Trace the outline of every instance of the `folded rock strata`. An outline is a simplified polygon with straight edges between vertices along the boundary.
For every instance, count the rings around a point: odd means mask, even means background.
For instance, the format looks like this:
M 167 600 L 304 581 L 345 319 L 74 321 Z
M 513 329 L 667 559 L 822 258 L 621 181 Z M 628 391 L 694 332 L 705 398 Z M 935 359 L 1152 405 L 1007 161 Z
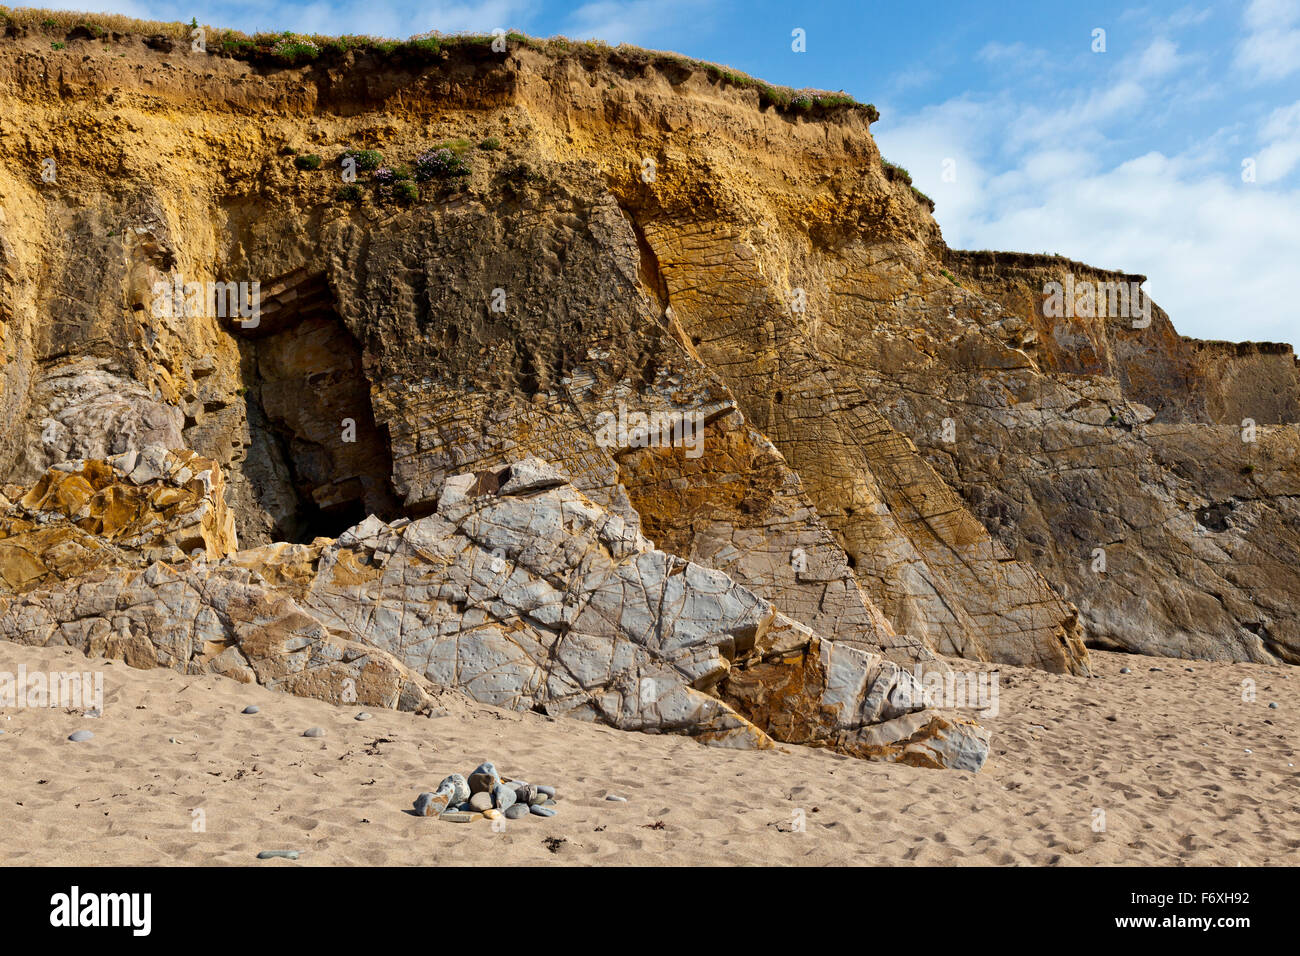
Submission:
M 776 740 L 828 746 L 856 754 L 906 759 L 906 744 L 864 744 L 863 728 L 922 710 L 925 703 L 913 674 L 879 655 L 820 638 L 720 572 L 657 550 L 622 517 L 595 504 L 548 464 L 527 458 L 495 472 L 451 476 L 442 488 L 434 514 L 388 524 L 373 516 L 332 541 L 320 539 L 310 545 L 272 545 L 230 554 L 223 561 L 102 570 L 10 599 L 0 610 L 0 638 L 39 645 L 64 644 L 92 653 L 121 657 L 134 666 L 167 666 L 191 673 L 215 673 L 324 699 L 412 709 L 430 708 L 431 694 L 451 688 L 485 704 L 602 722 L 621 729 L 684 733 L 717 745 L 766 748 Z M 754 691 L 754 676 L 780 687 L 771 694 Z

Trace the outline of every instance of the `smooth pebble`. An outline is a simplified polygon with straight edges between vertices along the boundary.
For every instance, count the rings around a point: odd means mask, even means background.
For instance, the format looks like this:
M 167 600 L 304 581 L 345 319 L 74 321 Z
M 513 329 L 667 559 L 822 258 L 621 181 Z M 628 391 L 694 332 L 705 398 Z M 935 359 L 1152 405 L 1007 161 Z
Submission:
M 499 810 L 504 810 L 515 804 L 517 800 L 517 796 L 515 790 L 504 784 L 498 784 L 492 791 L 492 798 L 493 806 Z
M 67 739 L 74 742 L 80 742 L 87 741 L 93 738 L 93 733 L 87 730 L 78 730 L 69 735 Z

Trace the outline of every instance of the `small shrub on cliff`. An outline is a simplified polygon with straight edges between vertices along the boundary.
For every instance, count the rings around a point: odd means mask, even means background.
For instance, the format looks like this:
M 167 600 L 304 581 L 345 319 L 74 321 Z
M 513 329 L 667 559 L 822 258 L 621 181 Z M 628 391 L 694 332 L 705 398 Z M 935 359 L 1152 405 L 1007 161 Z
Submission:
M 406 204 L 414 202 L 419 199 L 419 191 L 414 182 L 408 181 L 400 181 L 395 184 L 392 191 L 393 196 L 396 201 Z
M 452 149 L 444 146 L 421 154 L 413 161 L 415 180 L 422 182 L 437 179 L 446 179 L 470 175 L 470 169 Z
M 313 154 L 297 155 L 294 160 L 295 166 L 301 170 L 316 170 L 320 168 L 322 164 L 322 159 L 319 155 Z
M 291 34 L 283 36 L 272 45 L 272 53 L 283 62 L 292 65 L 316 59 L 320 53 L 320 48 L 309 39 L 297 37 Z
M 382 156 L 380 152 L 373 150 L 346 150 L 340 157 L 340 161 L 345 158 L 352 158 L 358 170 L 369 171 L 378 169 L 382 162 Z
M 501 142 L 495 137 L 489 137 L 478 143 L 478 149 L 486 151 L 496 151 L 501 149 Z
M 339 200 L 346 201 L 359 201 L 362 197 L 362 191 L 360 186 L 354 183 L 343 185 L 338 189 L 336 196 Z

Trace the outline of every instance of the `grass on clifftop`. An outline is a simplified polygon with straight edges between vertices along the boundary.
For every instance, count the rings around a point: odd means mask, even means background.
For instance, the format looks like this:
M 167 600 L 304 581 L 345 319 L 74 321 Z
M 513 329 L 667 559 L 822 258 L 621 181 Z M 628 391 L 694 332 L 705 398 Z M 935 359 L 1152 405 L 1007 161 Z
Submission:
M 261 33 L 250 36 L 241 32 L 203 26 L 207 52 L 264 65 L 302 66 L 319 59 L 330 61 L 350 53 L 398 59 L 404 63 L 431 63 L 443 60 L 453 52 L 491 47 L 493 35 L 424 33 L 404 41 L 356 35 L 334 37 L 291 33 Z M 651 51 L 625 44 L 613 47 L 600 41 L 574 41 L 560 36 L 540 40 L 513 31 L 505 36 L 510 43 L 526 46 L 555 58 L 596 56 L 611 63 L 703 72 L 719 84 L 758 91 L 760 107 L 775 106 L 779 111 L 815 114 L 843 110 L 862 111 L 871 123 L 880 119 L 875 105 L 859 103 L 846 93 L 776 86 L 724 66 L 671 53 Z M 13 26 L 64 40 L 80 28 L 91 36 L 107 38 L 114 34 L 164 37 L 188 43 L 199 23 L 145 21 L 116 14 L 100 14 L 0 6 L 0 27 Z

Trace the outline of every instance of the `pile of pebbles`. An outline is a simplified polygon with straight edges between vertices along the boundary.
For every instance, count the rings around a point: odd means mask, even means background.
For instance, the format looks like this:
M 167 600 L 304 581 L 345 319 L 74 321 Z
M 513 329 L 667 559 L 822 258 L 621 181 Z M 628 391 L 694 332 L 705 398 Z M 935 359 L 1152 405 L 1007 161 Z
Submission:
M 436 816 L 443 821 L 467 823 L 477 818 L 517 820 L 530 816 L 551 817 L 555 815 L 556 788 L 501 777 L 492 762 L 484 762 L 466 777 L 459 774 L 452 774 L 443 779 L 434 792 L 421 792 L 414 802 L 415 814 L 422 816 Z

